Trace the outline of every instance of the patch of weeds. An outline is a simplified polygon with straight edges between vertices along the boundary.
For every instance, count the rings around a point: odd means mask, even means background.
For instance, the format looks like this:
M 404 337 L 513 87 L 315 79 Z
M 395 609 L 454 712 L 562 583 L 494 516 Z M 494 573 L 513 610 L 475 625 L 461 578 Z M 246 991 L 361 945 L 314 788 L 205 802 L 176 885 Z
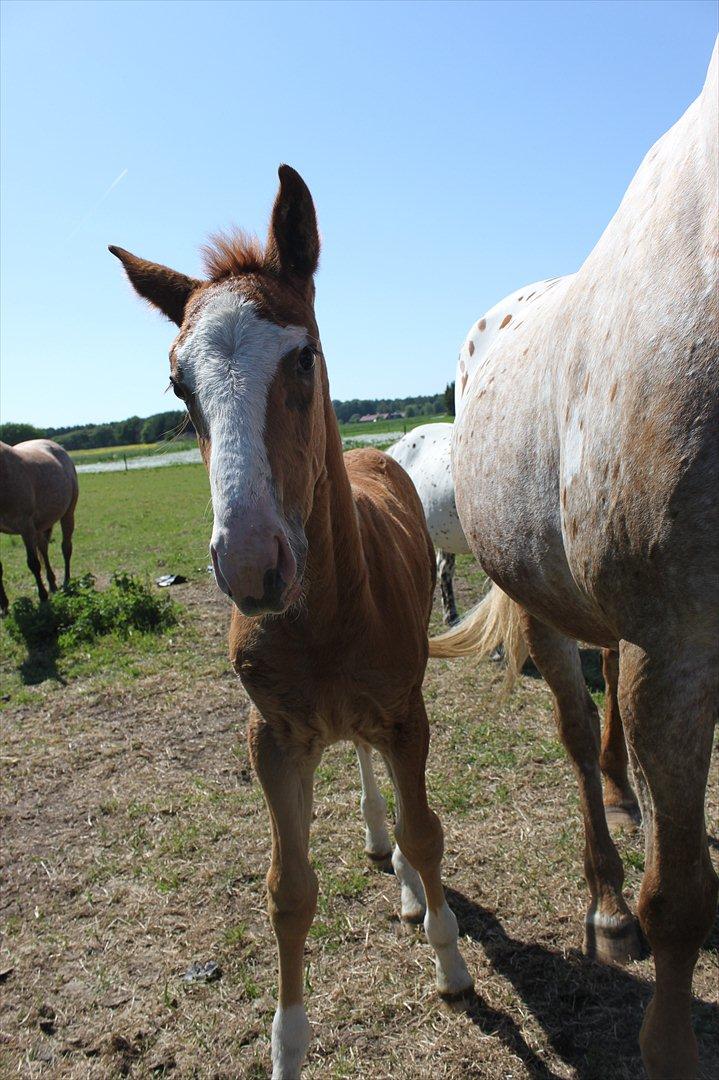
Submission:
M 99 637 L 113 633 L 126 640 L 136 633 L 160 633 L 177 623 L 177 606 L 167 597 L 156 596 L 146 584 L 127 573 L 114 573 L 107 590 L 96 590 L 94 575 L 88 574 L 71 582 L 44 602 L 34 602 L 28 597 L 20 597 L 13 603 L 6 622 L 7 631 L 15 641 L 26 644 L 30 650 L 46 648 L 53 642 L 62 651 L 95 641 Z
M 158 892 L 162 895 L 166 895 L 179 889 L 182 883 L 182 879 L 178 873 L 172 871 L 172 873 L 160 875 L 154 879 L 155 886 Z
M 197 825 L 190 825 L 186 827 L 174 830 L 161 842 L 160 849 L 162 853 L 177 856 L 182 856 L 196 851 L 199 846 L 200 830 Z
M 325 921 L 321 919 L 315 919 L 308 935 L 317 942 L 324 949 L 329 952 L 337 952 L 342 945 L 343 934 L 346 929 L 346 924 L 342 919 L 336 918 L 330 921 Z
M 229 947 L 236 947 L 244 944 L 246 940 L 247 930 L 246 924 L 239 923 L 224 930 L 222 936 L 222 940 L 225 945 Z
M 643 873 L 645 868 L 645 857 L 643 851 L 629 849 L 624 852 L 623 856 L 625 864 L 629 867 Z
M 249 970 L 244 970 L 239 973 L 238 981 L 242 989 L 245 998 L 250 1001 L 254 1001 L 261 996 L 261 990 L 254 978 L 252 974 Z

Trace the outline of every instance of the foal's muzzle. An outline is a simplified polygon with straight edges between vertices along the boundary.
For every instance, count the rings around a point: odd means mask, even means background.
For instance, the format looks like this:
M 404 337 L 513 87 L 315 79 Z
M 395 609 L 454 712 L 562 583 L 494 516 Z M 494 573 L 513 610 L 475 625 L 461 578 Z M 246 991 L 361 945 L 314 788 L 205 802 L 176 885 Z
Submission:
M 284 611 L 298 597 L 297 563 L 285 531 L 279 518 L 269 521 L 232 522 L 229 526 L 216 527 L 210 547 L 212 562 L 218 586 L 235 604 L 244 615 L 253 616 Z

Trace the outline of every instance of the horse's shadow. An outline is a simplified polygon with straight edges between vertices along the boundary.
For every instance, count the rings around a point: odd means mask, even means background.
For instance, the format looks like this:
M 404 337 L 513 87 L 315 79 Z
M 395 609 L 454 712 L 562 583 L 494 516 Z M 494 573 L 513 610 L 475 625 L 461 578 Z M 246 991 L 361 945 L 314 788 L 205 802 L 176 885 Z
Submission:
M 495 915 L 455 890 L 447 889 L 448 901 L 458 917 L 460 933 L 480 942 L 494 970 L 507 979 L 542 1028 L 554 1053 L 575 1070 L 578 1080 L 604 1080 L 612 1076 L 640 1077 L 644 1075 L 638 1042 L 643 1013 L 651 995 L 653 985 L 621 968 L 604 965 L 587 958 L 577 949 L 564 953 L 540 945 L 511 938 Z M 501 1039 L 513 1055 L 523 1062 L 530 1076 L 539 1080 L 559 1080 L 537 1050 L 531 1048 L 516 1021 L 503 1012 L 489 1006 L 481 997 L 481 982 L 477 994 L 465 1006 L 467 1014 L 483 1032 Z M 717 1008 L 706 1002 L 694 1002 L 693 1019 L 703 1061 L 717 1060 L 719 1045 Z
M 66 681 L 60 673 L 57 666 L 57 660 L 59 656 L 59 650 L 56 640 L 40 646 L 28 646 L 28 654 L 19 667 L 22 682 L 26 685 L 36 685 L 50 679 L 54 680 L 62 685 L 66 685 Z
M 23 633 L 24 642 L 27 649 L 27 655 L 18 667 L 21 678 L 24 685 L 36 685 L 50 679 L 54 680 L 62 685 L 66 685 L 66 681 L 58 669 L 57 662 L 60 655 L 60 650 L 56 633 L 47 631 L 41 640 L 37 640 L 37 635 Z

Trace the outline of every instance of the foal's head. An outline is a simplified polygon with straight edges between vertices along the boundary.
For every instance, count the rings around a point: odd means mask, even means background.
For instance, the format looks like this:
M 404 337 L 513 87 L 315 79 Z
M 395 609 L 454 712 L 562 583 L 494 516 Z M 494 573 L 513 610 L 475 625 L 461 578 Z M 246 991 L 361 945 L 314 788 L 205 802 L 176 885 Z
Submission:
M 214 514 L 211 555 L 218 585 L 247 616 L 282 611 L 299 598 L 307 544 L 304 527 L 311 513 L 314 488 L 323 470 L 325 445 L 324 402 L 326 375 L 313 309 L 314 283 L 320 245 L 313 201 L 303 179 L 287 165 L 279 169 L 280 184 L 265 248 L 241 236 L 218 238 L 204 251 L 209 280 L 196 280 L 112 246 L 109 250 L 121 260 L 134 289 L 181 328 L 170 350 L 171 382 L 175 393 L 186 402 L 210 477 Z

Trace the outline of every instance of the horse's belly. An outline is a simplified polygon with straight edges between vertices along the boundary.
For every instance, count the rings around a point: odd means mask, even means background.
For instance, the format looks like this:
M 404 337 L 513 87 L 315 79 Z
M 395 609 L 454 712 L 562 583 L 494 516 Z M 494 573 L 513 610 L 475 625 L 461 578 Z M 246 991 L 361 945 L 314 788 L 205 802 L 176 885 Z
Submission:
M 455 499 L 454 487 L 448 463 L 447 473 L 436 479 L 429 479 L 417 483 L 417 490 L 424 509 L 428 530 L 434 546 L 456 554 L 468 554 L 470 550 L 460 522 Z
M 570 567 L 563 537 L 559 488 L 559 448 L 549 429 L 545 395 L 537 380 L 519 374 L 508 390 L 495 389 L 494 379 L 477 386 L 457 423 L 453 448 L 453 471 L 458 514 L 469 544 L 488 576 L 527 610 L 568 635 L 600 645 L 614 645 L 614 635 L 596 604 L 579 586 Z

